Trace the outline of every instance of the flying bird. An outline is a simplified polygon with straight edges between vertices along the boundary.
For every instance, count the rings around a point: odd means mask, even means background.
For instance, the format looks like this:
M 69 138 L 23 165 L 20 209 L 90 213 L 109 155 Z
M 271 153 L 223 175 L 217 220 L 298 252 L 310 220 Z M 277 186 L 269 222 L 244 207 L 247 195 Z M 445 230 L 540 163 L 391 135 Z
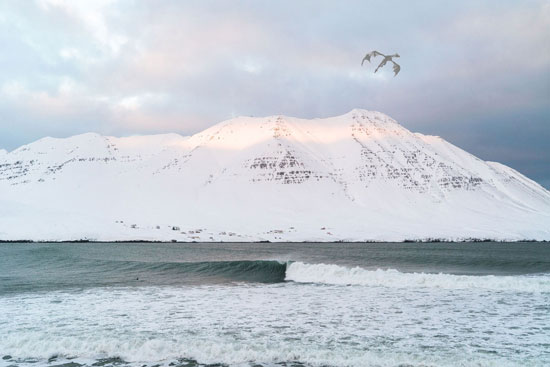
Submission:
M 363 59 L 361 65 L 363 66 L 364 61 L 367 60 L 369 63 L 371 58 L 375 58 L 377 56 L 381 56 L 385 58 L 382 61 L 375 70 L 374 73 L 375 73 L 389 61 L 393 62 L 393 70 L 395 74 L 394 76 L 395 76 L 399 73 L 400 69 L 400 67 L 397 63 L 392 60 L 392 58 L 396 57 L 396 58 L 400 57 L 400 55 L 396 53 L 392 55 L 385 55 L 377 51 L 373 51 L 371 52 L 366 54 L 366 55 Z

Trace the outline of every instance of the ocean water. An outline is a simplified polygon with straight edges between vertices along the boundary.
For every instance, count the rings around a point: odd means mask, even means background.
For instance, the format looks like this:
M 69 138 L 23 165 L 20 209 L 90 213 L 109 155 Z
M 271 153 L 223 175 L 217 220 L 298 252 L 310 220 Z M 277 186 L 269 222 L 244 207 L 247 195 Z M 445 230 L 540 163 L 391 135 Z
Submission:
M 0 247 L 0 367 L 85 366 L 256 366 L 550 366 L 550 243 L 358 243 L 226 244 L 136 243 L 2 243 Z

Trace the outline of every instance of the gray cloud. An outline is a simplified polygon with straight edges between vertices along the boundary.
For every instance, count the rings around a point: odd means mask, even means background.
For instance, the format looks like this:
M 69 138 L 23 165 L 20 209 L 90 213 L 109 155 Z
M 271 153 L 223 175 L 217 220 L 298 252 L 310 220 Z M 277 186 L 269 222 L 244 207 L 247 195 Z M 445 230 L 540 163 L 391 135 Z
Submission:
M 399 1 L 377 2 L 351 1 L 339 3 L 325 1 L 279 2 L 249 1 L 227 2 L 218 1 L 158 2 L 111 1 L 77 2 L 58 0 L 42 0 L 33 2 L 4 2 L 0 4 L 0 70 L 0 148 L 11 149 L 46 135 L 66 136 L 87 131 L 119 135 L 174 131 L 189 135 L 230 116 L 283 114 L 310 118 L 340 114 L 356 107 L 384 111 L 411 130 L 440 136 L 485 159 L 501 161 L 550 188 L 550 148 L 547 144 L 550 128 L 550 1 L 507 2 L 503 1 L 442 3 L 438 1 L 408 2 Z M 372 49 L 401 53 L 402 72 L 394 79 L 390 69 L 373 74 L 374 65 L 359 67 L 363 55 Z

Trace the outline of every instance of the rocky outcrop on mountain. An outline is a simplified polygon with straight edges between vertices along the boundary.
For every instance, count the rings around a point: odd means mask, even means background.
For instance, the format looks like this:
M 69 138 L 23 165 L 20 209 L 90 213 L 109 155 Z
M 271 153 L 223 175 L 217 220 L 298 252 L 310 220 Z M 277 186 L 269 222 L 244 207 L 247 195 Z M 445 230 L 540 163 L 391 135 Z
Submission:
M 171 134 L 117 138 L 90 133 L 63 139 L 44 138 L 10 152 L 0 151 L 0 240 L 80 240 L 281 241 L 390 241 L 435 239 L 452 240 L 478 239 L 519 240 L 527 239 L 550 240 L 550 192 L 513 169 L 497 163 L 483 161 L 438 137 L 412 133 L 384 114 L 365 110 L 354 110 L 339 117 L 308 120 L 279 116 L 260 118 L 242 117 L 222 122 L 202 132 L 189 137 Z

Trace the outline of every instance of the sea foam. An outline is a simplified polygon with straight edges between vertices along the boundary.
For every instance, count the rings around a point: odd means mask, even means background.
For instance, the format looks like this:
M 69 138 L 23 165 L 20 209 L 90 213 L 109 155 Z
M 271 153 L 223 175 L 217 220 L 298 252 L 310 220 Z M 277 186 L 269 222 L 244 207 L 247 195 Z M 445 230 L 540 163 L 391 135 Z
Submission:
M 301 262 L 292 262 L 287 265 L 285 280 L 303 283 L 316 283 L 338 285 L 351 285 L 376 286 L 400 288 L 423 287 L 449 289 L 480 289 L 522 292 L 550 292 L 550 278 L 549 274 L 541 275 L 501 276 L 490 275 L 480 276 L 447 274 L 441 273 L 436 274 L 428 273 L 406 273 L 391 269 L 368 270 L 360 267 L 347 267 L 331 264 L 309 264 Z
M 68 360 L 90 366 L 106 358 L 119 358 L 129 363 L 130 367 L 160 364 L 164 366 L 179 358 L 189 358 L 204 364 L 218 363 L 233 367 L 302 365 L 307 366 L 362 367 L 381 366 L 536 366 L 549 365 L 550 359 L 545 353 L 550 325 L 547 315 L 550 294 L 537 292 L 526 293 L 493 291 L 484 289 L 449 290 L 435 287 L 427 288 L 410 287 L 406 288 L 307 284 L 290 282 L 268 284 L 239 282 L 231 285 L 216 285 L 161 287 L 94 288 L 82 290 L 12 294 L 0 298 L 0 353 L 14 357 L 0 361 L 0 367 L 12 365 L 42 367 L 53 366 L 48 360 L 56 355 L 58 364 Z

